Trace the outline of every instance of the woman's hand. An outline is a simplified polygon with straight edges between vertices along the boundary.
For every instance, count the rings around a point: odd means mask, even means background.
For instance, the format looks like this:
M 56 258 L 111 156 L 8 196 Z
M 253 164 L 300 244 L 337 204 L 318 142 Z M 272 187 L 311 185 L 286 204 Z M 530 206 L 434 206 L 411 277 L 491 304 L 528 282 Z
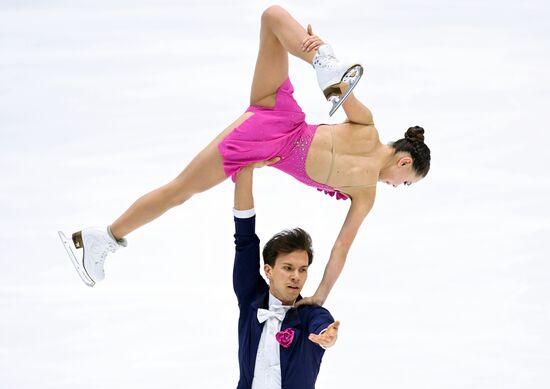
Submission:
M 315 305 L 322 306 L 327 298 L 325 298 L 316 294 L 314 296 L 302 298 L 302 299 L 295 303 L 296 308 L 302 305 Z
M 309 36 L 304 39 L 302 43 L 302 51 L 307 52 L 309 52 L 313 50 L 316 50 L 324 43 L 322 39 L 313 33 L 312 28 L 313 27 L 309 24 L 308 23 L 307 32 Z
M 330 325 L 326 330 L 319 335 L 313 334 L 313 333 L 308 336 L 309 340 L 317 344 L 326 349 L 332 346 L 336 343 L 340 321 L 336 321 Z
M 345 92 L 349 89 L 349 83 L 347 82 L 341 82 L 339 85 L 339 87 L 341 91 L 342 95 L 346 93 Z

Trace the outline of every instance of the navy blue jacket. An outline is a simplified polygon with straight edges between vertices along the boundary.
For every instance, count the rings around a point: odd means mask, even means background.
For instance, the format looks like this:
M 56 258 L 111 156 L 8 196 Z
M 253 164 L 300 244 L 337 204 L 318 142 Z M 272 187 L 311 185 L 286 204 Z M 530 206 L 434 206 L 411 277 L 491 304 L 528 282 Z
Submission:
M 233 273 L 233 282 L 234 290 L 238 300 L 240 312 L 238 328 L 240 377 L 237 389 L 251 389 L 254 374 L 256 357 L 264 323 L 260 324 L 257 319 L 257 312 L 258 308 L 268 309 L 269 286 L 260 274 L 260 242 L 255 232 L 255 216 L 245 219 L 235 218 L 235 242 L 236 250 Z M 307 339 L 310 333 L 318 333 L 335 321 L 327 309 L 317 306 L 302 306 L 297 309 L 293 308 L 288 311 L 282 324 L 281 331 L 291 327 L 295 332 L 293 341 L 289 348 L 280 347 L 282 389 L 314 389 L 325 349 Z

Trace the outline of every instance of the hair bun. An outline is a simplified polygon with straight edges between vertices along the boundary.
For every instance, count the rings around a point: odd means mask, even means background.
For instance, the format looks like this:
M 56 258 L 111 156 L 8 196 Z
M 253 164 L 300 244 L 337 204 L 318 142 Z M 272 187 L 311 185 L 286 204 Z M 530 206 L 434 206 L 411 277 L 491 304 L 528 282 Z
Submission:
M 405 135 L 405 139 L 411 142 L 424 142 L 424 130 L 422 127 L 418 126 L 413 126 L 415 127 L 411 127 L 406 131 Z

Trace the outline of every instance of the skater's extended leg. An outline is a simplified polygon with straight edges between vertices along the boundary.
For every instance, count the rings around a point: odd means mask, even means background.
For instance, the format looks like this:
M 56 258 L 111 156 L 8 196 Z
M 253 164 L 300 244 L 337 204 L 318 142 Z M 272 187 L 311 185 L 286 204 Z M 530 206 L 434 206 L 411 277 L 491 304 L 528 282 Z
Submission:
M 175 179 L 163 186 L 141 197 L 123 214 L 111 225 L 111 231 L 116 239 L 120 239 L 141 226 L 157 218 L 171 208 L 181 204 L 197 193 L 205 191 L 220 183 L 226 179 L 223 167 L 223 161 L 218 149 L 218 145 L 221 141 L 231 130 L 239 125 L 253 113 L 248 113 L 243 115 L 221 133 L 203 150 L 189 164 Z
M 309 36 L 307 31 L 285 10 L 279 6 L 271 6 L 264 11 L 261 18 L 260 44 L 251 91 L 251 104 L 269 107 L 275 105 L 275 94 L 278 88 L 288 77 L 288 53 L 293 55 L 311 64 L 316 51 L 302 51 L 302 42 Z
M 71 240 L 60 230 L 59 235 L 71 260 L 84 283 L 89 286 L 94 286 L 96 282 L 103 280 L 105 276 L 104 269 L 104 263 L 108 253 L 117 251 L 120 247 L 126 245 L 126 240 L 122 238 L 132 231 L 156 218 L 169 209 L 184 202 L 196 193 L 202 192 L 224 181 L 226 177 L 223 167 L 223 161 L 218 149 L 218 145 L 226 135 L 252 115 L 254 113 L 246 112 L 216 137 L 206 148 L 202 150 L 180 174 L 169 183 L 141 197 L 122 215 L 110 226 L 106 228 L 87 228 L 72 234 Z

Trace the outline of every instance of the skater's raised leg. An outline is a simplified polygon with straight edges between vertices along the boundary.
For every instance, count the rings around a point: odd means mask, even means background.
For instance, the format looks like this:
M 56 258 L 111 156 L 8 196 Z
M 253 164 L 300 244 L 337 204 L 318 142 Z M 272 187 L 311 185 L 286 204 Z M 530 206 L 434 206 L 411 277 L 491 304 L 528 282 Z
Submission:
M 362 67 L 356 63 L 352 65 L 339 61 L 335 56 L 331 47 L 313 34 L 310 25 L 307 31 L 285 10 L 279 6 L 271 6 L 263 12 L 261 21 L 260 46 L 252 85 L 251 98 L 251 104 L 270 107 L 274 105 L 276 89 L 288 78 L 288 52 L 314 66 L 316 71 L 319 85 L 328 100 L 333 102 L 333 107 L 330 113 L 331 116 L 350 94 L 362 75 Z M 339 85 L 344 82 L 350 85 L 343 97 Z
M 276 91 L 288 77 L 288 53 L 293 55 L 311 64 L 316 51 L 302 51 L 302 42 L 309 37 L 307 31 L 285 10 L 279 6 L 271 6 L 264 11 L 261 17 L 260 44 L 252 83 L 250 99 L 251 105 L 270 107 L 274 106 Z

